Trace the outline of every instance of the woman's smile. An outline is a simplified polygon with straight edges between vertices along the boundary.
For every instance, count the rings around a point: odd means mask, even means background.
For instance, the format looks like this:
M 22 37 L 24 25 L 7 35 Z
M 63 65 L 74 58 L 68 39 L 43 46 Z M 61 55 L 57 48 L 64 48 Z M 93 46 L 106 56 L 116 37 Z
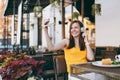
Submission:
M 76 37 L 80 35 L 80 28 L 78 23 L 74 23 L 72 26 L 71 33 L 73 37 Z

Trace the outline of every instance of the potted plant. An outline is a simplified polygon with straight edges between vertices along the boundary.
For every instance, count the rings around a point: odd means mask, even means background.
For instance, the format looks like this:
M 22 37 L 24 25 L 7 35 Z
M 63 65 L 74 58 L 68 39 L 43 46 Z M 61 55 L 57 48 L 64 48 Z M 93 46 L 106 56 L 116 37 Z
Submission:
M 34 8 L 34 13 L 35 17 L 41 17 L 42 13 L 42 7 L 40 5 L 36 5 Z
M 101 5 L 99 4 L 93 4 L 92 7 L 92 15 L 95 16 L 95 14 L 100 15 L 101 15 Z
M 73 12 L 73 19 L 77 18 L 76 19 L 78 20 L 79 13 L 77 12 Z

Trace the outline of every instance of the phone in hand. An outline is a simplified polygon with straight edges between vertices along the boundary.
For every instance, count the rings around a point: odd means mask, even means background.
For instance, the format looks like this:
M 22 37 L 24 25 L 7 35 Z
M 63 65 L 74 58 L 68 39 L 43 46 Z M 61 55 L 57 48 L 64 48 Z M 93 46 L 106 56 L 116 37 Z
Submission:
M 46 25 L 49 23 L 49 20 L 48 20 L 43 24 Z

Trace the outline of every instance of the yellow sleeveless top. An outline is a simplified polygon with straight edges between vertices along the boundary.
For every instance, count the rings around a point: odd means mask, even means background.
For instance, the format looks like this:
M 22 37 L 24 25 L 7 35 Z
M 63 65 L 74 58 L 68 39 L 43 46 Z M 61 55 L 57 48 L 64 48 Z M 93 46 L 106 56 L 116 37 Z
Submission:
M 87 62 L 86 54 L 86 50 L 81 51 L 79 47 L 74 47 L 70 49 L 65 48 L 64 50 L 65 60 L 66 60 L 67 68 L 68 73 L 70 73 L 70 65 L 73 64 L 78 64 L 82 62 Z

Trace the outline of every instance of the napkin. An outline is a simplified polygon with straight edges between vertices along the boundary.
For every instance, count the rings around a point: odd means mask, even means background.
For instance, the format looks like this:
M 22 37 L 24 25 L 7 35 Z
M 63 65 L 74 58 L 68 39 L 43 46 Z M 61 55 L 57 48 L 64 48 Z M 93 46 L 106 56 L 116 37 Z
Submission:
M 94 72 L 90 72 L 92 73 L 88 73 L 77 75 L 91 80 L 107 80 L 107 77 L 101 74 L 99 74 Z M 79 78 L 79 80 L 80 80 L 80 79 Z

